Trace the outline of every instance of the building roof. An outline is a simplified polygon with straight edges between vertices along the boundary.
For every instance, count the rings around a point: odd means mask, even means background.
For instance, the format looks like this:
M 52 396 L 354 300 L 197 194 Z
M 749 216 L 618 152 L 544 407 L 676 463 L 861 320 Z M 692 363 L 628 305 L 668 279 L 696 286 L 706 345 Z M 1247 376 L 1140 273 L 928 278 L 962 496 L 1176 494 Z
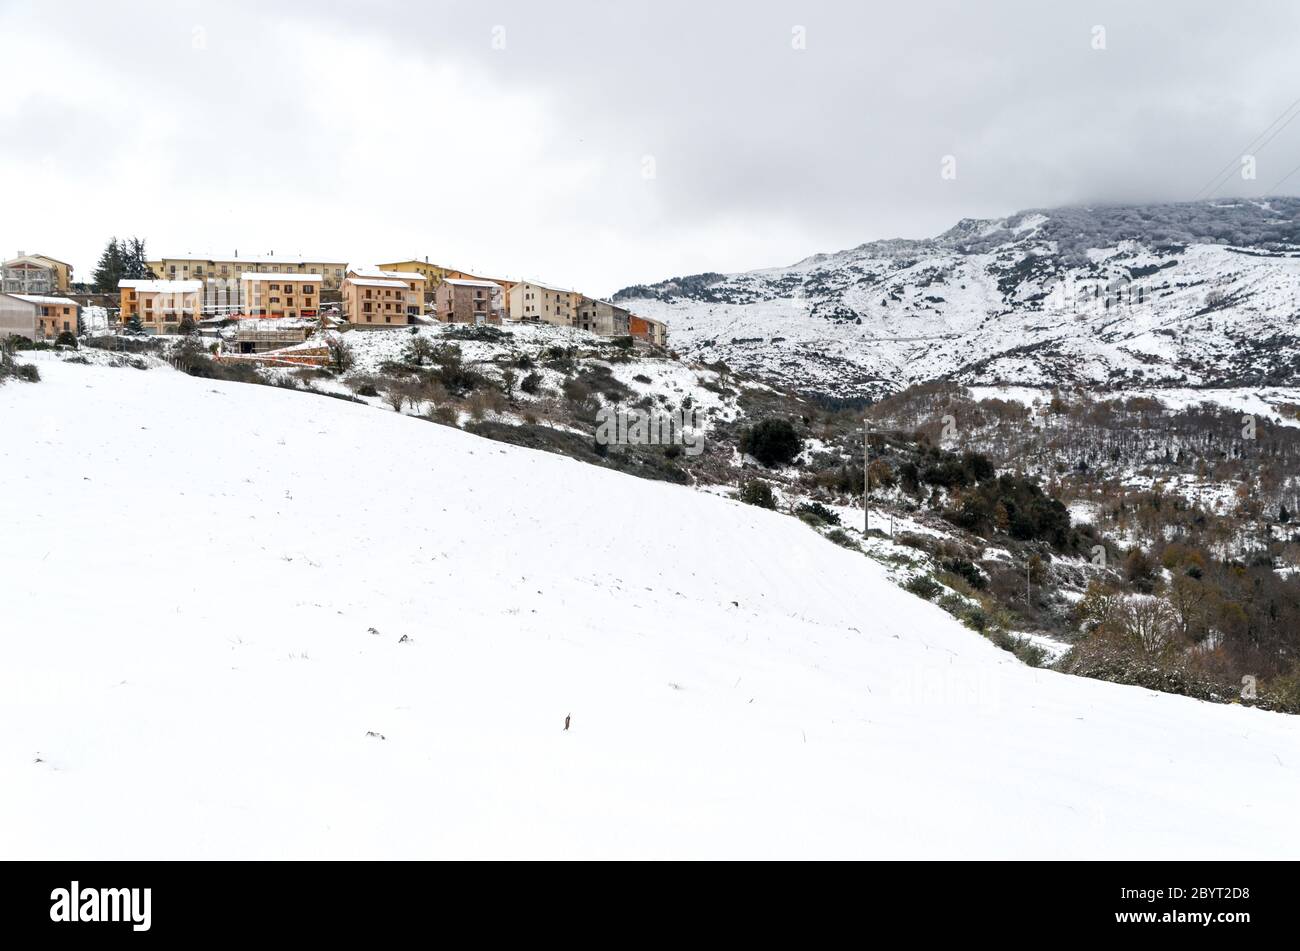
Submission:
M 525 284 L 561 293 L 581 293 L 572 289 L 560 287 L 531 279 L 524 279 L 516 283 L 516 286 Z
M 208 263 L 302 265 L 316 263 L 342 267 L 343 263 L 320 257 L 310 257 L 294 256 L 244 257 L 225 255 L 199 254 L 186 254 L 182 255 L 161 255 L 151 259 L 155 261 L 190 261 Z
M 397 280 L 385 278 L 347 278 L 347 282 L 351 285 L 355 286 L 378 287 L 395 288 L 406 289 L 406 284 L 401 280 Z
M 492 281 L 486 280 L 468 279 L 448 278 L 442 283 L 454 285 L 476 287 L 488 287 L 499 288 L 500 285 Z
M 124 279 L 119 281 L 119 288 L 135 289 L 141 291 L 153 293 L 188 293 L 201 291 L 203 287 L 203 282 L 199 280 L 178 280 Z
M 417 280 L 422 281 L 427 280 L 426 275 L 416 272 L 384 270 L 374 265 L 348 267 L 348 276 L 355 275 L 368 278 L 386 278 L 406 281 Z
M 12 267 L 22 265 L 32 265 L 47 270 L 52 269 L 52 265 L 64 263 L 41 255 L 24 255 L 26 254 L 4 261 L 0 266 L 7 267 Z
M 18 294 L 7 294 L 7 296 L 19 299 L 29 303 L 38 304 L 46 304 L 79 306 L 76 302 L 65 297 L 58 297 L 38 295 Z
M 265 281 L 304 282 L 323 282 L 323 275 L 314 273 L 305 274 L 278 272 L 243 272 L 240 280 Z

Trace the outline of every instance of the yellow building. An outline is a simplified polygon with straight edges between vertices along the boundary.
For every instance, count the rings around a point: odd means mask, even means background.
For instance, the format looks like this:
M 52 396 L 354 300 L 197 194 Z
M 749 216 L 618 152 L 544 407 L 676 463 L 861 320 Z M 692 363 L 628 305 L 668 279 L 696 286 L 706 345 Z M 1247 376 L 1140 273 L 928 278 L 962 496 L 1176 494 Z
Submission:
M 474 274 L 420 260 L 407 260 L 377 265 L 378 268 L 387 271 L 395 271 L 422 274 L 426 280 L 425 290 L 428 295 L 434 294 L 442 282 L 448 279 L 489 281 L 502 287 L 507 295 L 516 282 L 498 278 Z
M 579 292 L 534 281 L 525 280 L 512 285 L 508 293 L 510 319 L 516 321 L 544 322 L 562 326 L 575 326 L 580 305 L 583 295 Z
M 414 271 L 391 270 L 382 266 L 349 268 L 341 288 L 343 318 L 355 327 L 376 329 L 384 327 L 403 326 L 414 322 L 424 314 L 426 276 Z
M 337 262 L 296 260 L 269 257 L 265 258 L 221 258 L 184 256 L 186 257 L 165 257 L 147 264 L 159 279 L 178 280 L 198 279 L 208 284 L 224 282 L 233 290 L 245 273 L 254 273 L 302 275 L 318 275 L 317 283 L 324 289 L 335 290 L 340 287 L 346 272 L 346 264 Z
M 197 280 L 177 281 L 124 279 L 119 282 L 120 300 L 119 320 L 124 326 L 138 316 L 141 327 L 148 333 L 174 333 L 185 316 L 196 322 L 202 317 L 203 283 Z
M 248 317 L 288 318 L 317 318 L 319 314 L 322 275 L 315 273 L 304 274 L 243 272 L 240 279 L 240 291 L 243 314 Z
M 12 335 L 24 336 L 34 341 L 52 339 L 64 332 L 77 333 L 79 305 L 66 297 L 0 293 L 0 340 Z
M 456 275 L 452 270 L 429 262 L 412 259 L 403 261 L 377 264 L 377 269 L 388 272 L 400 272 L 420 274 L 425 278 L 425 291 L 431 294 L 446 277 Z

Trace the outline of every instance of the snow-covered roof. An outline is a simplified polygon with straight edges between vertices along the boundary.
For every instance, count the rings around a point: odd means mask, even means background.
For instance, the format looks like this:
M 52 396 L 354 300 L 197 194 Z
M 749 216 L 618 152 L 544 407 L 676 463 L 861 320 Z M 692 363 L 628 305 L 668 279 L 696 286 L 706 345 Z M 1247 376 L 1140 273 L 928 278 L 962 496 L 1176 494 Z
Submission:
M 360 277 L 375 278 L 386 278 L 402 280 L 416 280 L 423 281 L 427 280 L 425 275 L 415 272 L 384 270 L 374 265 L 349 266 L 348 274 Z
M 151 293 L 188 293 L 201 291 L 204 282 L 197 280 L 177 280 L 124 279 L 119 281 L 119 288 L 126 288 Z
M 403 281 L 399 280 L 384 278 L 349 278 L 348 282 L 353 285 L 358 286 L 400 288 L 405 289 L 406 285 Z
M 50 269 L 51 265 L 63 264 L 65 263 L 42 255 L 21 255 L 17 257 L 3 262 L 0 266 L 7 267 L 13 267 L 23 265 L 34 265 L 43 269 Z
M 185 254 L 183 255 L 162 255 L 155 257 L 151 256 L 151 260 L 168 261 L 185 261 L 206 263 L 262 264 L 286 266 L 290 265 L 323 264 L 331 266 L 344 266 L 325 257 L 245 257 L 217 254 Z
M 531 279 L 525 279 L 518 282 L 517 286 L 524 284 L 562 293 L 581 293 L 575 290 L 552 285 L 539 281 Z
M 498 288 L 501 286 L 495 282 L 484 280 L 458 279 L 446 278 L 443 283 L 454 285 L 477 287 L 485 287 Z
M 29 303 L 78 306 L 75 301 L 62 297 L 20 294 L 9 294 L 5 296 L 13 297 Z
M 307 282 L 321 282 L 324 277 L 320 274 L 305 274 L 278 272 L 243 272 L 240 280 L 255 281 Z

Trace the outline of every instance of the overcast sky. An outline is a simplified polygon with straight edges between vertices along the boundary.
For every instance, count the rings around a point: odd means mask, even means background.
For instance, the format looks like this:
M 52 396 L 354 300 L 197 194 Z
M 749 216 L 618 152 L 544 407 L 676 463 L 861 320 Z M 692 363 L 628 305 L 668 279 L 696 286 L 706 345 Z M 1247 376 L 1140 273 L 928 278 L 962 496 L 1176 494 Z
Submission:
M 152 254 L 307 255 L 361 263 L 415 256 L 500 277 L 534 276 L 599 294 L 672 275 L 779 265 L 879 238 L 934 235 L 964 217 L 997 217 L 1025 208 L 1088 201 L 1169 200 L 1300 191 L 1300 171 L 1276 186 L 1300 161 L 1300 61 L 1300 4 L 1281 2 L 864 2 L 398 2 L 191 1 L 122 3 L 0 0 L 0 253 L 42 252 L 71 262 L 84 280 L 109 234 L 142 236 Z M 1254 143 L 1258 177 L 1242 180 L 1238 156 Z M 941 176 L 945 155 L 955 160 L 955 179 Z

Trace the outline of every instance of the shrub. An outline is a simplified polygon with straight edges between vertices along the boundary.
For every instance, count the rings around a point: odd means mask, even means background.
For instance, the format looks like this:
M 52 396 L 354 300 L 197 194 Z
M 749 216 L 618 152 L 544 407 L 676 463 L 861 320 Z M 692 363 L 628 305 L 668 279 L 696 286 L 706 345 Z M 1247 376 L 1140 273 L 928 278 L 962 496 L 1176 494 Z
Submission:
M 427 337 L 419 336 L 413 336 L 407 343 L 404 349 L 402 358 L 405 362 L 417 366 L 423 366 L 433 361 L 436 350 L 433 344 Z
M 78 346 L 78 340 L 75 334 L 69 331 L 63 331 L 57 337 L 55 341 L 56 346 L 67 346 L 76 349 Z
M 793 426 L 788 420 L 777 418 L 763 420 L 746 430 L 742 435 L 740 442 L 741 451 L 751 456 L 761 464 L 768 467 L 790 463 L 796 458 L 802 449 L 802 442 Z
M 943 591 L 942 586 L 927 575 L 921 574 L 912 577 L 903 585 L 904 589 L 928 601 L 933 601 Z
M 198 339 L 194 337 L 187 337 L 172 350 L 172 356 L 178 369 L 188 373 L 193 365 L 201 361 L 211 362 Z
M 527 374 L 520 383 L 519 386 L 522 391 L 531 395 L 536 395 L 540 391 L 542 380 L 541 375 L 535 371 Z
M 807 516 L 809 520 L 828 525 L 838 526 L 842 523 L 839 515 L 819 502 L 804 503 L 798 506 L 795 512 L 802 517 Z
M 826 534 L 826 538 L 836 544 L 848 549 L 859 551 L 861 550 L 856 541 L 847 533 L 843 529 L 835 528 Z
M 959 557 L 954 557 L 942 560 L 941 564 L 944 569 L 963 579 L 973 588 L 980 590 L 987 589 L 988 581 L 984 574 L 974 563 L 967 559 Z
M 485 325 L 468 325 L 456 326 L 446 332 L 445 336 L 452 339 L 496 343 L 503 342 L 512 338 L 513 334 L 496 326 L 484 324 Z
M 737 495 L 738 500 L 746 504 L 754 505 L 766 509 L 775 510 L 777 506 L 777 501 L 770 485 L 764 481 L 753 479 L 744 483 L 740 488 Z
M 341 335 L 330 335 L 326 344 L 329 354 L 329 365 L 336 373 L 347 373 L 355 364 L 355 355 L 350 344 Z
M 267 381 L 263 379 L 252 364 L 238 362 L 222 363 L 203 355 L 197 355 L 181 363 L 179 368 L 189 375 L 201 378 L 256 384 L 263 384 Z
M 463 398 L 478 389 L 489 385 L 488 379 L 478 372 L 465 366 L 462 362 L 460 349 L 454 346 L 438 349 L 434 358 L 439 367 L 432 372 L 432 379 L 442 385 L 448 393 L 457 398 Z
M 1153 561 L 1143 549 L 1136 547 L 1128 553 L 1124 563 L 1124 575 L 1127 582 L 1138 592 L 1149 593 L 1154 590 L 1158 577 L 1156 566 Z

